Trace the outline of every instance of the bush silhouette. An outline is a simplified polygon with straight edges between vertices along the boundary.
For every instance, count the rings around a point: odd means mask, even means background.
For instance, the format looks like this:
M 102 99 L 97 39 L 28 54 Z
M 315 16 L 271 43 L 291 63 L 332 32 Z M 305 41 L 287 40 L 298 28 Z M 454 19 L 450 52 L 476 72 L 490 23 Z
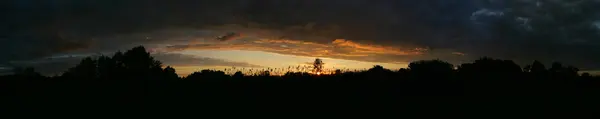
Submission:
M 226 75 L 225 72 L 220 71 L 208 70 L 203 70 L 199 72 L 195 72 L 186 77 L 187 80 L 225 80 L 229 78 L 229 75 Z

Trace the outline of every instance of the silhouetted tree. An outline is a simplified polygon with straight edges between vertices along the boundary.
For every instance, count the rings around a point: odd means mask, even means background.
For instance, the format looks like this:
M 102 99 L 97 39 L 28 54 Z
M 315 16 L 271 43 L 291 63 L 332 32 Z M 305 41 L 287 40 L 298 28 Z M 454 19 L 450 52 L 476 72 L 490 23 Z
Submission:
M 118 52 L 112 57 L 102 56 L 98 57 L 97 60 L 89 57 L 82 59 L 82 61 L 74 67 L 70 69 L 63 74 L 63 77 L 69 79 L 91 79 L 114 80 L 123 80 L 121 79 L 130 80 L 138 79 L 147 80 L 170 80 L 179 79 L 174 68 L 170 67 L 162 68 L 162 63 L 156 60 L 146 51 L 144 47 L 140 46 L 127 51 L 125 54 Z
M 572 79 L 577 77 L 578 75 L 579 69 L 572 66 L 563 67 L 563 65 L 562 64 L 558 62 L 554 62 L 549 70 L 551 76 L 556 79 Z
M 561 63 L 557 62 L 554 62 L 549 70 L 551 73 L 556 74 L 563 72 L 562 70 L 564 69 L 564 68 Z
M 187 80 L 220 80 L 227 79 L 230 77 L 224 73 L 226 72 L 221 71 L 207 70 L 203 70 L 199 72 L 195 72 L 186 77 Z
M 126 72 L 128 76 L 129 74 L 131 78 L 138 77 L 143 79 L 147 79 L 156 77 L 160 76 L 160 75 L 162 71 L 162 64 L 160 61 L 154 60 L 154 58 L 150 56 L 150 55 L 143 46 L 138 46 L 124 53 L 123 57 L 121 61 L 126 69 Z
M 24 79 L 37 80 L 44 79 L 44 75 L 43 77 L 39 72 L 35 71 L 35 68 L 31 67 L 24 67 L 26 68 L 21 67 L 17 67 L 13 69 L 14 74 L 17 78 Z
M 54 77 L 43 77 L 32 68 L 15 70 L 16 75 L 8 76 L 1 76 L 0 78 L 23 79 L 99 79 L 103 80 L 116 79 L 128 79 L 129 81 L 101 81 L 98 87 L 109 87 L 105 89 L 96 89 L 120 92 L 116 87 L 127 87 L 123 90 L 138 90 L 165 94 L 169 91 L 177 90 L 185 92 L 189 89 L 199 88 L 225 94 L 231 91 L 242 90 L 238 87 L 252 87 L 256 88 L 243 91 L 256 91 L 267 92 L 272 90 L 276 92 L 264 94 L 296 94 L 300 92 L 314 92 L 320 95 L 355 94 L 365 97 L 386 92 L 391 94 L 418 95 L 456 95 L 489 94 L 494 95 L 511 94 L 524 95 L 541 94 L 552 94 L 578 91 L 587 92 L 600 90 L 596 85 L 600 80 L 585 72 L 582 76 L 578 75 L 579 68 L 571 66 L 566 66 L 556 61 L 549 70 L 537 60 L 523 69 L 512 61 L 484 57 L 473 62 L 462 64 L 455 69 L 454 65 L 440 60 L 426 60 L 411 62 L 407 68 L 401 68 L 396 72 L 386 69 L 382 66 L 376 65 L 365 71 L 349 71 L 335 70 L 335 74 L 315 75 L 311 72 L 288 72 L 283 76 L 272 76 L 271 72 L 279 70 L 269 68 L 265 70 L 255 71 L 253 76 L 244 76 L 243 72 L 238 71 L 231 76 L 222 71 L 214 70 L 202 70 L 191 74 L 181 80 L 173 67 L 168 66 L 163 69 L 159 61 L 154 60 L 143 47 L 137 47 L 124 53 L 117 52 L 113 57 L 101 56 L 96 59 L 90 58 L 83 58 L 80 63 L 66 71 L 62 76 Z M 80 83 L 90 80 L 79 80 L 72 84 L 85 85 L 91 85 L 88 83 Z M 519 80 L 521 79 L 566 79 L 564 80 Z M 231 84 L 237 81 L 254 85 L 243 85 Z M 127 82 L 127 85 L 114 85 L 122 82 Z M 329 89 L 334 89 L 342 92 L 333 92 Z M 67 87 L 71 81 L 66 80 Z M 327 84 L 325 85 L 309 85 L 311 84 Z M 300 89 L 304 87 L 310 87 L 310 89 Z M 184 90 L 178 90 L 180 85 Z M 137 92 L 142 95 L 147 92 Z M 222 83 L 226 85 L 212 85 Z M 89 87 L 85 88 L 96 88 L 93 86 Z
M 402 78 L 406 78 L 409 77 L 410 73 L 411 73 L 410 69 L 406 68 L 403 68 L 399 69 L 397 73 L 398 73 L 398 77 Z
M 454 68 L 452 64 L 439 60 L 420 60 L 422 61 L 411 62 L 408 66 L 410 70 L 412 75 L 424 79 L 437 79 L 450 78 L 454 72 Z
M 179 79 L 179 76 L 177 74 L 175 69 L 169 66 L 167 66 L 163 71 L 164 79 L 161 80 L 175 80 Z
M 546 79 L 548 76 L 548 71 L 544 65 L 540 62 L 536 60 L 530 65 L 528 65 L 523 69 L 528 73 L 536 78 L 541 79 Z
M 521 67 L 512 61 L 508 60 L 503 60 L 495 59 L 487 57 L 484 57 L 474 61 L 474 63 L 468 63 L 462 64 L 458 67 L 458 71 L 462 76 L 467 77 L 465 76 L 476 78 L 474 77 L 481 78 L 500 78 L 505 79 L 510 77 L 514 78 L 515 77 L 519 77 L 519 76 L 522 72 Z
M 241 71 L 237 71 L 237 73 L 236 71 L 232 77 L 235 79 L 240 79 L 244 77 L 244 75 Z
M 386 69 L 383 67 L 379 65 L 376 65 L 365 72 L 367 73 L 367 77 L 371 77 L 369 78 L 374 79 L 384 80 L 390 78 L 393 73 L 391 70 Z
M 380 65 L 375 65 L 375 66 L 369 69 L 368 71 L 371 72 L 381 72 L 385 70 L 387 69 L 385 69 Z
M 407 68 L 401 68 L 397 71 L 400 73 L 407 73 L 411 71 Z
M 572 79 L 577 77 L 578 76 L 580 75 L 578 74 L 580 70 L 578 70 L 580 69 L 573 66 L 569 66 L 567 67 L 563 70 L 563 74 L 568 78 Z
M 313 72 L 315 73 L 319 73 L 319 75 L 322 71 L 323 73 L 323 66 L 324 64 L 322 60 L 318 58 L 313 62 Z
M 122 72 L 124 69 L 121 64 L 120 66 L 117 61 L 110 57 L 104 56 L 100 56 L 98 59 L 97 63 L 98 67 L 97 65 L 99 79 L 104 80 L 115 80 L 121 76 Z
M 74 67 L 69 69 L 62 75 L 65 77 L 71 79 L 89 79 L 87 80 L 95 79 L 99 78 L 98 73 L 98 65 L 97 61 L 89 57 L 82 59 L 80 63 Z

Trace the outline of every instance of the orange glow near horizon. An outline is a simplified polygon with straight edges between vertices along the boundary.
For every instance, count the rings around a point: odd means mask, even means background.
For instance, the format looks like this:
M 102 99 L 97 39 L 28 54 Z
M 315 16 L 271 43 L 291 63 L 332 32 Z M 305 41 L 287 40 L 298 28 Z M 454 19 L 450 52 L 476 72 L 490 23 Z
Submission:
M 305 72 L 313 74 L 317 74 L 317 73 L 312 72 L 312 67 L 308 64 L 316 59 L 316 57 L 299 56 L 291 55 L 286 55 L 274 53 L 258 51 L 225 50 L 189 50 L 191 51 L 178 52 L 183 54 L 214 58 L 228 60 L 226 61 L 241 62 L 245 62 L 264 67 L 256 67 L 252 68 L 248 67 L 232 66 L 185 66 L 187 65 L 179 66 L 173 66 L 177 71 L 180 76 L 186 76 L 194 72 L 199 71 L 204 69 L 221 70 L 232 74 L 236 71 L 241 71 L 245 74 L 254 74 L 263 71 L 269 70 L 272 75 L 282 75 L 288 72 Z M 326 64 L 323 72 L 317 72 L 320 74 L 317 75 L 327 74 L 331 74 L 337 69 L 345 71 L 356 71 L 369 69 L 376 65 L 381 65 L 389 69 L 398 69 L 407 67 L 407 63 L 404 64 L 392 63 L 368 62 L 351 60 L 328 58 L 321 58 Z M 169 63 L 165 61 L 165 65 L 169 65 Z M 231 68 L 236 67 L 236 70 Z

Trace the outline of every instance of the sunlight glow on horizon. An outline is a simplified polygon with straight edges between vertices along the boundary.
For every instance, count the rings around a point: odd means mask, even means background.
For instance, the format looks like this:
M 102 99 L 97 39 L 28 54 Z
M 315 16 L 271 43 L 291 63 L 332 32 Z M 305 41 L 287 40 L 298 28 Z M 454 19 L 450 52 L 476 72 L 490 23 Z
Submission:
M 388 69 L 395 70 L 402 68 L 406 68 L 408 64 L 387 63 L 369 62 L 351 60 L 339 59 L 320 57 L 316 57 L 298 56 L 281 54 L 261 51 L 254 51 L 232 50 L 187 50 L 183 51 L 174 52 L 172 53 L 177 53 L 202 57 L 215 58 L 221 59 L 229 61 L 240 62 L 244 62 L 256 65 L 259 65 L 265 67 L 263 69 L 270 68 L 274 69 L 275 68 L 282 69 L 299 66 L 303 66 L 307 65 L 311 63 L 317 58 L 321 58 L 325 63 L 325 68 L 329 71 L 335 71 L 335 69 L 359 70 L 363 70 L 371 68 L 376 65 L 380 65 Z M 177 71 L 180 76 L 186 76 L 194 72 L 200 71 L 204 69 L 223 70 L 228 68 L 237 67 L 235 66 L 173 66 Z M 246 68 L 249 69 L 260 69 L 262 68 Z M 237 68 L 243 68 L 242 66 Z M 281 73 L 286 73 L 284 72 L 278 72 Z

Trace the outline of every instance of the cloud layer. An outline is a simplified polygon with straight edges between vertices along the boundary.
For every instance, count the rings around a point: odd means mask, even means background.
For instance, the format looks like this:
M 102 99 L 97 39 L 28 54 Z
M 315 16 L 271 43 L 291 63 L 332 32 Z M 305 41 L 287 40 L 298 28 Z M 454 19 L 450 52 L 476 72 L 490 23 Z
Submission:
M 247 67 L 258 68 L 262 67 L 262 66 L 241 62 L 233 62 L 221 59 L 210 58 L 193 56 L 189 55 L 182 54 L 164 53 L 160 53 L 156 54 L 151 55 L 156 58 L 158 60 L 162 61 L 164 64 L 174 66 L 196 66 L 209 67 L 214 66 L 233 67 Z
M 352 41 L 341 39 L 337 39 L 325 44 L 297 40 L 277 39 L 279 40 L 267 39 L 257 39 L 255 40 L 237 43 L 226 43 L 204 44 L 197 44 L 177 45 L 167 46 L 165 50 L 171 52 L 189 50 L 239 50 L 262 51 L 291 55 L 315 57 L 322 57 L 344 59 L 364 61 L 388 62 L 393 62 L 382 60 L 385 59 L 389 59 L 389 57 L 417 57 L 424 54 L 427 50 L 423 48 L 410 48 L 402 49 L 395 47 L 365 44 L 357 43 Z
M 600 54 L 600 41 L 592 39 L 560 41 L 518 39 L 495 34 L 492 24 L 502 17 L 506 9 L 513 7 L 508 2 L 473 0 L 450 1 L 446 0 L 225 0 L 170 0 L 166 1 L 112 0 L 91 0 L 87 1 L 75 0 L 47 1 L 27 0 L 8 0 L 0 2 L 1 8 L 0 31 L 0 65 L 9 66 L 17 65 L 10 62 L 41 60 L 46 57 L 64 54 L 93 53 L 103 53 L 126 49 L 142 44 L 153 50 L 167 49 L 173 51 L 185 49 L 257 50 L 285 54 L 319 57 L 326 57 L 378 62 L 406 62 L 416 60 L 437 58 L 455 63 L 463 62 L 483 56 L 488 56 L 507 59 L 513 59 L 520 63 L 528 63 L 535 59 L 546 61 L 560 61 L 586 69 L 600 69 L 600 56 L 595 54 Z

